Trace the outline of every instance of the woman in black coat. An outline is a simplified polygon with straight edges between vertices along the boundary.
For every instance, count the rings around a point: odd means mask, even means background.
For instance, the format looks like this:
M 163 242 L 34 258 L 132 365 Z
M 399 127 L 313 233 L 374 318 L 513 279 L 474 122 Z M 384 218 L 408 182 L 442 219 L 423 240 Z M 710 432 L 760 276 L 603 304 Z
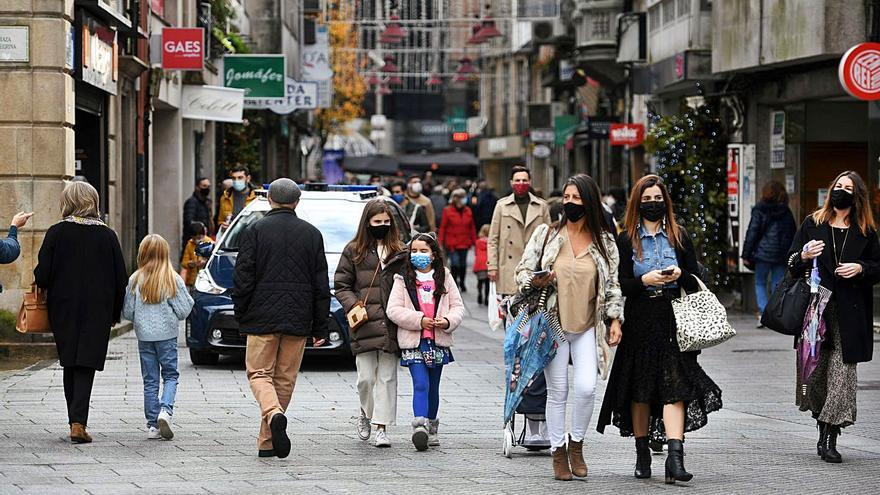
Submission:
M 854 423 L 856 419 L 857 363 L 871 361 L 873 350 L 873 286 L 880 281 L 880 246 L 866 186 L 857 173 L 847 170 L 829 184 L 829 193 L 823 206 L 805 219 L 791 246 L 789 264 L 790 273 L 796 277 L 809 277 L 814 258 L 818 258 L 820 284 L 830 290 L 832 294 L 823 314 L 826 330 L 820 349 L 819 363 L 807 382 L 797 377 L 797 403 L 802 411 L 811 411 L 819 430 L 817 452 L 826 462 L 839 463 L 843 461 L 835 446 L 840 429 Z
M 86 430 L 90 398 L 95 372 L 103 370 L 112 325 L 120 321 L 128 275 L 117 235 L 100 220 L 98 192 L 86 182 L 71 182 L 62 193 L 62 221 L 52 226 L 47 232 L 38 255 L 38 265 L 34 271 L 36 285 L 48 291 L 48 306 L 49 318 L 63 372 L 64 391 L 67 403 L 71 440 L 75 443 L 89 443 L 92 439 Z

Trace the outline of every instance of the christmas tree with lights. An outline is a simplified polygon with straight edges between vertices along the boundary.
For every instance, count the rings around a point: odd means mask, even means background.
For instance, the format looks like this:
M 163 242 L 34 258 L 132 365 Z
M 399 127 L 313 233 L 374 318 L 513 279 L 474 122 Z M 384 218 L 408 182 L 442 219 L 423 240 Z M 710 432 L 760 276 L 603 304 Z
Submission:
M 646 150 L 655 156 L 658 172 L 668 187 L 679 223 L 685 227 L 695 246 L 698 260 L 709 270 L 711 285 L 715 288 L 726 288 L 730 282 L 726 267 L 727 239 L 726 142 L 715 102 L 702 101 L 694 106 L 683 105 L 678 114 L 665 116 L 654 113 L 649 114 L 651 125 L 645 142 Z

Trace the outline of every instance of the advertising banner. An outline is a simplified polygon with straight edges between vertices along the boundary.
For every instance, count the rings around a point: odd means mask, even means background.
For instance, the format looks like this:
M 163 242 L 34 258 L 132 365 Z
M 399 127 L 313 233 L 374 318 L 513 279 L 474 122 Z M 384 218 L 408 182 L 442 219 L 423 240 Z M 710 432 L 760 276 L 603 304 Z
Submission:
M 644 140 L 644 125 L 639 123 L 632 123 L 628 124 L 611 124 L 609 136 L 611 146 L 637 146 L 642 144 Z
M 304 44 L 301 49 L 301 71 L 303 79 L 309 81 L 315 81 L 318 85 L 318 108 L 329 108 L 332 100 L 332 82 L 333 72 L 330 63 L 329 32 L 327 26 L 316 26 L 315 44 Z
M 166 70 L 202 70 L 204 66 L 204 28 L 174 28 L 164 27 L 162 31 L 162 68 Z
M 245 102 L 245 108 L 250 109 L 268 109 L 278 114 L 288 114 L 296 110 L 303 109 L 314 109 L 317 107 L 318 93 L 318 85 L 314 82 L 300 82 L 293 79 L 294 78 L 286 77 L 286 96 L 283 98 L 258 98 L 250 99 Z
M 214 86 L 184 85 L 183 87 L 180 107 L 183 118 L 236 123 L 241 123 L 244 106 L 244 90 Z
M 224 55 L 223 76 L 222 80 L 225 87 L 241 89 L 245 90 L 245 99 L 274 98 L 284 98 L 286 94 L 285 70 L 286 62 L 284 55 Z

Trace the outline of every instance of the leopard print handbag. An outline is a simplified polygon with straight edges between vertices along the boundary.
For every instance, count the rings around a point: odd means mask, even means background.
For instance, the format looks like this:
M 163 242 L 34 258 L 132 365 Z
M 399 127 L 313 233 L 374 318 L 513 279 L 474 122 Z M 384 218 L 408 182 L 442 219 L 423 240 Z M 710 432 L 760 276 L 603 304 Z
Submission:
M 723 343 L 736 335 L 736 331 L 728 322 L 726 310 L 715 295 L 697 278 L 700 290 L 689 295 L 682 289 L 680 298 L 671 300 L 677 327 L 677 341 L 681 352 L 690 352 L 702 350 Z

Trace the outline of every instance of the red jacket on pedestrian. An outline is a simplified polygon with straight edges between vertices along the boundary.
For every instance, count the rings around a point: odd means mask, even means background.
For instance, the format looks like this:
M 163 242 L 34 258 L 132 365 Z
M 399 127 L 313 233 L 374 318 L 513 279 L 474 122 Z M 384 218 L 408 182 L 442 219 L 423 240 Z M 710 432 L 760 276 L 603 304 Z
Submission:
M 475 257 L 473 268 L 473 273 L 478 273 L 482 271 L 488 271 L 487 260 L 488 262 L 488 238 L 484 237 L 480 237 L 476 240 Z
M 470 249 L 476 242 L 476 230 L 472 212 L 470 208 L 464 207 L 460 209 L 454 206 L 450 205 L 443 210 L 439 232 L 439 242 L 448 250 L 455 250 Z

